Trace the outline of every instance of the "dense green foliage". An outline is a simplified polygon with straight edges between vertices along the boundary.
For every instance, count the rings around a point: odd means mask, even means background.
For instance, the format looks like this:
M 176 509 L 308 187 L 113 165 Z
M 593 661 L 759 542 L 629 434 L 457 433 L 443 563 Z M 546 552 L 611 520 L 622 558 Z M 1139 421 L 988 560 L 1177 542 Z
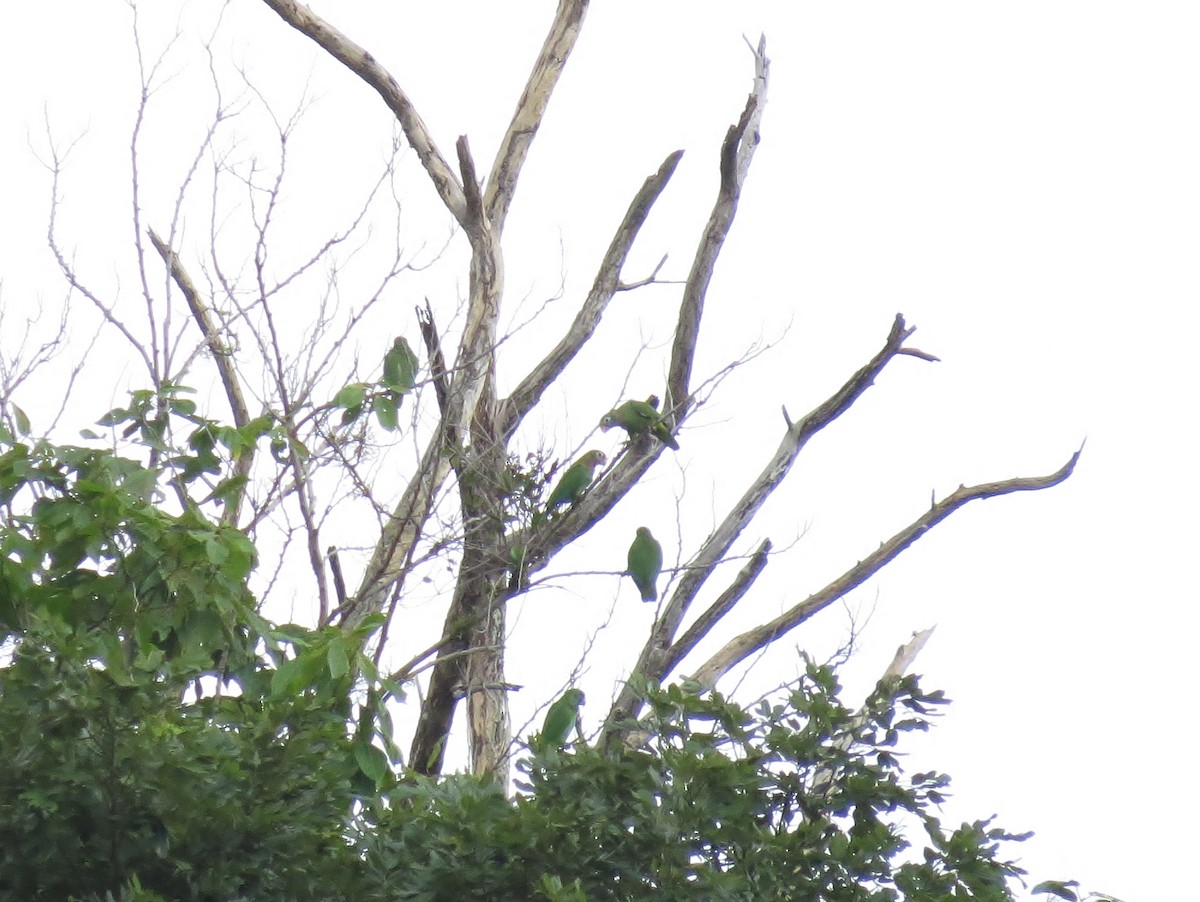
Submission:
M 349 734 L 352 647 L 362 636 L 272 627 L 258 616 L 246 582 L 255 561 L 254 547 L 241 532 L 212 523 L 185 495 L 181 513 L 165 511 L 159 483 L 167 478 L 186 489 L 209 446 L 154 469 L 106 451 L 24 442 L 0 431 L 0 637 L 5 667 L 0 682 L 0 898 L 57 900 L 115 891 L 134 880 L 170 899 L 317 898 L 355 865 L 344 834 L 355 798 L 388 780 L 384 753 L 373 744 L 377 716 L 359 717 L 362 728 Z M 378 698 L 379 681 L 371 680 L 371 697 Z
M 62 899 L 117 889 L 135 877 L 167 899 L 316 898 L 353 864 L 342 836 L 351 794 L 352 761 L 342 752 L 347 745 L 343 723 L 312 703 L 255 704 L 227 698 L 205 705 L 180 705 L 168 686 L 116 687 L 107 672 L 90 665 L 77 641 L 43 632 L 25 637 L 4 677 L 0 705 L 0 799 L 0 899 Z
M 676 687 L 650 693 L 652 712 L 637 727 L 647 744 L 613 754 L 586 747 L 525 762 L 523 793 L 511 804 L 494 785 L 463 779 L 399 787 L 391 798 L 398 803 L 375 820 L 365 842 L 372 873 L 384 868 L 396 899 L 478 899 L 639 900 L 643 899 L 1010 900 L 1009 880 L 1021 871 L 996 855 L 1002 841 L 1016 838 L 980 822 L 947 832 L 930 812 L 946 779 L 933 773 L 905 779 L 889 749 L 903 731 L 925 726 L 923 711 L 942 699 L 922 695 L 910 679 L 875 697 L 861 719 L 836 701 L 836 684 L 829 669 L 813 667 L 782 703 L 747 712 L 720 697 Z M 902 825 L 907 812 L 911 829 L 927 834 L 924 855 L 910 856 Z
M 648 714 L 616 733 L 610 748 L 553 745 L 522 761 L 519 791 L 511 799 L 494 783 L 459 775 L 436 780 L 399 775 L 387 708 L 401 691 L 377 674 L 361 648 L 379 620 L 368 620 L 356 633 L 273 626 L 259 616 L 246 583 L 256 556 L 242 532 L 215 524 L 186 493 L 219 443 L 191 442 L 192 452 L 152 467 L 100 450 L 28 442 L 0 433 L 0 899 L 90 899 L 637 900 L 641 899 L 1008 900 L 1021 872 L 1004 857 L 1010 835 L 984 821 L 946 830 L 934 814 L 946 779 L 936 774 L 903 775 L 892 749 L 906 731 L 926 728 L 931 710 L 945 701 L 908 679 L 881 688 L 859 712 L 842 705 L 833 671 L 816 665 L 777 702 L 749 711 L 698 687 L 647 688 Z M 1044 890 L 1072 898 L 1070 885 L 1048 883 Z

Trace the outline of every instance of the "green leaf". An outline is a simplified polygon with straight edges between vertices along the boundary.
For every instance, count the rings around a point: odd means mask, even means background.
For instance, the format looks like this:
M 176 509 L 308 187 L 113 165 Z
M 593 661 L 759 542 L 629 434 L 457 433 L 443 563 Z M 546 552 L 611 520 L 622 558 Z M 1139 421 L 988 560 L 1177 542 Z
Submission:
M 1035 895 L 1042 894 L 1049 895 L 1072 902 L 1078 902 L 1078 895 L 1073 889 L 1079 885 L 1077 881 L 1060 881 L 1048 880 L 1040 883 L 1032 889 L 1031 894 Z
M 364 641 L 373 632 L 383 626 L 387 619 L 387 615 L 382 612 L 374 612 L 365 615 L 354 630 L 354 635 Z
M 364 402 L 368 385 L 365 383 L 353 383 L 342 388 L 335 396 L 332 403 L 336 406 L 348 409 L 356 407 L 360 405 Z
M 196 403 L 189 399 L 173 399 L 169 405 L 169 409 L 178 416 L 189 418 L 194 415 L 197 408 Z
M 271 695 L 275 698 L 285 698 L 292 694 L 294 685 L 298 683 L 302 667 L 299 659 L 292 659 L 283 662 L 274 672 L 271 679 Z
M 339 679 L 349 671 L 349 657 L 344 643 L 337 641 L 332 641 L 329 646 L 327 652 L 327 662 L 330 674 L 335 680 Z
M 227 547 L 215 537 L 209 537 L 205 542 L 205 549 L 209 562 L 219 567 L 222 564 L 229 558 L 229 551 Z
M 117 425 L 127 420 L 131 415 L 129 410 L 122 408 L 114 408 L 99 419 L 96 424 L 109 427 Z
M 398 427 L 398 409 L 396 400 L 391 395 L 379 394 L 373 398 L 373 408 L 381 426 L 388 431 L 395 431 Z
M 382 750 L 367 742 L 357 742 L 354 746 L 354 758 L 360 770 L 378 786 L 382 784 L 389 771 L 388 763 L 385 755 Z
M 17 430 L 19 435 L 26 436 L 30 435 L 30 422 L 27 416 L 21 408 L 14 404 L 12 404 Z
M 247 476 L 234 476 L 221 481 L 204 500 L 204 502 L 215 500 L 229 502 L 237 498 L 249 480 Z
M 271 695 L 275 698 L 287 698 L 294 697 L 315 684 L 326 666 L 324 654 L 313 654 L 322 650 L 314 649 L 300 654 L 294 659 L 282 663 L 272 676 L 271 685 Z

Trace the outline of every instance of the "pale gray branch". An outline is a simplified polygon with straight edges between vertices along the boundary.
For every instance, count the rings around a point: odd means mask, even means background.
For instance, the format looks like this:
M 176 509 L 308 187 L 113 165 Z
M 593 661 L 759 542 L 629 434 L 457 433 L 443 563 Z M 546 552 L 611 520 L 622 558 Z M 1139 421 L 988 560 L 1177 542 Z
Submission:
M 240 428 L 249 423 L 250 418 L 233 361 L 232 351 L 221 339 L 218 328 L 204 304 L 194 283 L 176 253 L 152 228 L 147 228 L 149 238 L 165 264 L 172 279 L 180 289 L 212 355 L 230 406 L 234 424 Z M 239 453 L 232 472 L 232 476 L 248 478 L 253 464 L 254 446 L 250 445 Z M 240 490 L 228 502 L 222 514 L 222 522 L 233 525 L 237 524 L 244 491 Z
M 686 282 L 673 344 L 664 413 L 669 425 L 674 429 L 690 409 L 690 377 L 707 292 L 719 254 L 733 224 L 741 191 L 760 138 L 759 129 L 765 106 L 770 62 L 765 54 L 765 38 L 761 38 L 755 51 L 755 71 L 754 84 L 738 123 L 729 128 L 720 153 L 720 185 L 717 198 L 701 238 Z
M 378 93 L 394 114 L 446 207 L 460 224 L 466 227 L 467 207 L 462 188 L 449 165 L 441 154 L 427 128 L 411 101 L 392 76 L 371 54 L 305 6 L 292 0 L 262 0 L 265 4 L 291 26 L 312 40 L 358 76 Z
M 931 637 L 935 627 L 930 627 L 919 632 L 914 632 L 910 641 L 898 647 L 892 661 L 880 679 L 880 682 L 901 678 L 906 674 L 917 656 Z
M 683 659 L 740 600 L 750 589 L 767 564 L 772 545 L 769 539 L 764 539 L 734 580 L 709 607 L 705 609 L 678 640 L 666 647 L 659 671 L 664 676 L 670 673 Z
M 441 340 L 430 303 L 426 296 L 424 307 L 415 307 L 418 324 L 430 363 L 430 376 L 441 413 L 445 414 L 449 407 L 449 379 L 445 360 L 441 345 Z
M 344 615 L 342 623 L 348 626 L 357 625 L 367 614 L 383 611 L 391 589 L 402 584 L 414 551 L 432 509 L 436 493 L 450 472 L 449 458 L 440 432 L 426 448 L 416 472 L 384 525 L 359 587 L 353 596 L 353 606 Z
M 775 455 L 685 567 L 683 575 L 643 648 L 633 672 L 645 680 L 660 681 L 668 675 L 667 665 L 676 666 L 682 656 L 673 655 L 674 638 L 689 607 L 706 581 L 773 491 L 783 482 L 802 449 L 811 438 L 845 412 L 870 386 L 890 361 L 901 354 L 905 341 L 914 330 L 906 327 L 903 317 L 898 314 L 882 349 L 826 401 L 795 424 L 785 417 L 785 431 Z M 640 699 L 632 682 L 627 682 L 610 712 L 609 723 L 618 722 L 634 715 Z
M 929 530 L 970 501 L 994 497 L 1018 491 L 1036 491 L 1057 485 L 1070 476 L 1081 453 L 1081 448 L 1059 470 L 1045 476 L 1017 478 L 969 487 L 962 487 L 941 501 L 933 504 L 930 510 L 883 543 L 880 547 L 825 587 L 771 621 L 745 632 L 730 641 L 695 672 L 694 679 L 711 687 L 734 666 L 805 621 L 867 580 Z
M 566 334 L 538 365 L 529 373 L 502 404 L 498 422 L 498 432 L 507 441 L 523 418 L 536 404 L 547 387 L 554 382 L 595 331 L 609 303 L 620 286 L 620 273 L 634 242 L 651 209 L 672 176 L 683 154 L 681 149 L 669 155 L 655 174 L 647 178 L 632 200 L 605 253 L 590 291 Z
M 554 19 L 501 144 L 488 179 L 483 207 L 486 216 L 496 234 L 502 234 L 504 224 L 515 190 L 517 181 L 554 89 L 577 40 L 588 5 L 588 0 L 560 0 Z

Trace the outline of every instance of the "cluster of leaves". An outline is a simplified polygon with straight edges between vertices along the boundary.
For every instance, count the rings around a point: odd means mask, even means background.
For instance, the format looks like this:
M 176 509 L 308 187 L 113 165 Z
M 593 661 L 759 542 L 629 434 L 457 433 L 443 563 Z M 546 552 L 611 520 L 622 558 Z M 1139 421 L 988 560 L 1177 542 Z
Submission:
M 137 884 L 165 899 L 320 898 L 354 867 L 344 834 L 355 775 L 343 718 L 331 716 L 322 704 L 306 696 L 283 701 L 225 697 L 187 705 L 167 686 L 118 687 L 72 634 L 44 628 L 24 636 L 4 673 L 0 704 L 0 798 L 0 897 L 14 899 L 100 898 Z
M 7 511 L 0 540 L 0 630 L 6 636 L 43 627 L 67 629 L 83 643 L 87 655 L 104 662 L 105 672 L 115 685 L 136 686 L 160 673 L 165 664 L 185 673 L 236 670 L 256 660 L 247 625 L 255 619 L 254 602 L 245 582 L 256 560 L 253 546 L 240 531 L 209 522 L 193 505 L 174 516 L 154 506 L 159 474 L 135 461 L 95 449 L 15 441 L 0 434 L 0 505 Z
M 245 452 L 264 436 L 269 436 L 271 452 L 277 460 L 283 461 L 295 443 L 289 441 L 285 427 L 270 414 L 263 414 L 239 428 L 222 424 L 199 414 L 196 403 L 186 396 L 195 390 L 166 380 L 154 391 L 143 389 L 131 392 L 129 406 L 112 409 L 98 421 L 99 425 L 114 428 L 122 425 L 121 438 L 135 439 L 138 446 L 149 450 L 156 480 L 161 473 L 172 477 L 176 486 L 185 486 L 207 476 L 219 477 L 229 472 L 228 462 Z M 230 475 L 218 480 L 210 494 L 200 501 L 226 500 L 243 489 L 247 477 Z M 181 448 L 175 446 L 173 431 L 177 422 L 183 424 L 187 432 Z M 94 431 L 84 430 L 85 438 L 100 438 Z
M 378 879 L 391 882 L 396 900 L 544 898 L 568 902 L 653 899 L 994 900 L 1009 900 L 1022 870 L 998 855 L 1003 844 L 1023 839 L 981 821 L 946 831 L 932 812 L 947 778 L 933 773 L 904 778 L 891 749 L 904 731 L 926 728 L 926 709 L 944 702 L 939 694 L 923 694 L 911 678 L 879 692 L 859 715 L 840 704 L 832 671 L 815 666 L 783 703 L 747 712 L 724 698 L 689 686 L 647 691 L 651 713 L 627 734 L 646 738 L 643 747 L 610 752 L 582 746 L 564 754 L 553 749 L 524 762 L 522 794 L 510 802 L 499 788 L 482 780 L 413 781 L 390 793 L 391 807 L 373 811 L 365 838 L 367 868 Z M 923 854 L 912 854 L 904 832 L 906 826 L 926 833 Z

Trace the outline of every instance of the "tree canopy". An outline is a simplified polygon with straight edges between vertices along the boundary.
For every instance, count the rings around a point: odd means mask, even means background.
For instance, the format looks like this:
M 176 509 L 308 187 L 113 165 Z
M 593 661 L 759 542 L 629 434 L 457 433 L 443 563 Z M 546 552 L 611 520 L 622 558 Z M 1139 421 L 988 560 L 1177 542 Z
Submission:
M 389 768 L 390 723 L 380 699 L 400 689 L 382 680 L 342 631 L 271 625 L 257 614 L 245 584 L 256 556 L 241 531 L 212 524 L 192 510 L 173 516 L 153 503 L 159 474 L 114 453 L 24 441 L 0 430 L 0 500 L 10 512 L 0 543 L 1 626 L 8 662 L 0 679 L 0 795 L 0 889 L 7 897 L 35 899 L 662 899 L 1009 899 L 1021 870 L 1005 854 L 1014 836 L 984 820 L 947 830 L 935 813 L 948 780 L 938 773 L 903 775 L 895 746 L 906 731 L 925 729 L 944 698 L 921 691 L 912 677 L 890 677 L 858 711 L 842 704 L 833 670 L 815 664 L 783 695 L 748 710 L 696 684 L 640 688 L 648 709 L 622 729 L 623 744 L 607 749 L 571 741 L 522 756 L 515 796 L 487 775 L 435 778 Z M 1066 898 L 1074 898 L 1068 884 L 1044 884 Z M 201 692 L 202 683 L 238 690 Z

